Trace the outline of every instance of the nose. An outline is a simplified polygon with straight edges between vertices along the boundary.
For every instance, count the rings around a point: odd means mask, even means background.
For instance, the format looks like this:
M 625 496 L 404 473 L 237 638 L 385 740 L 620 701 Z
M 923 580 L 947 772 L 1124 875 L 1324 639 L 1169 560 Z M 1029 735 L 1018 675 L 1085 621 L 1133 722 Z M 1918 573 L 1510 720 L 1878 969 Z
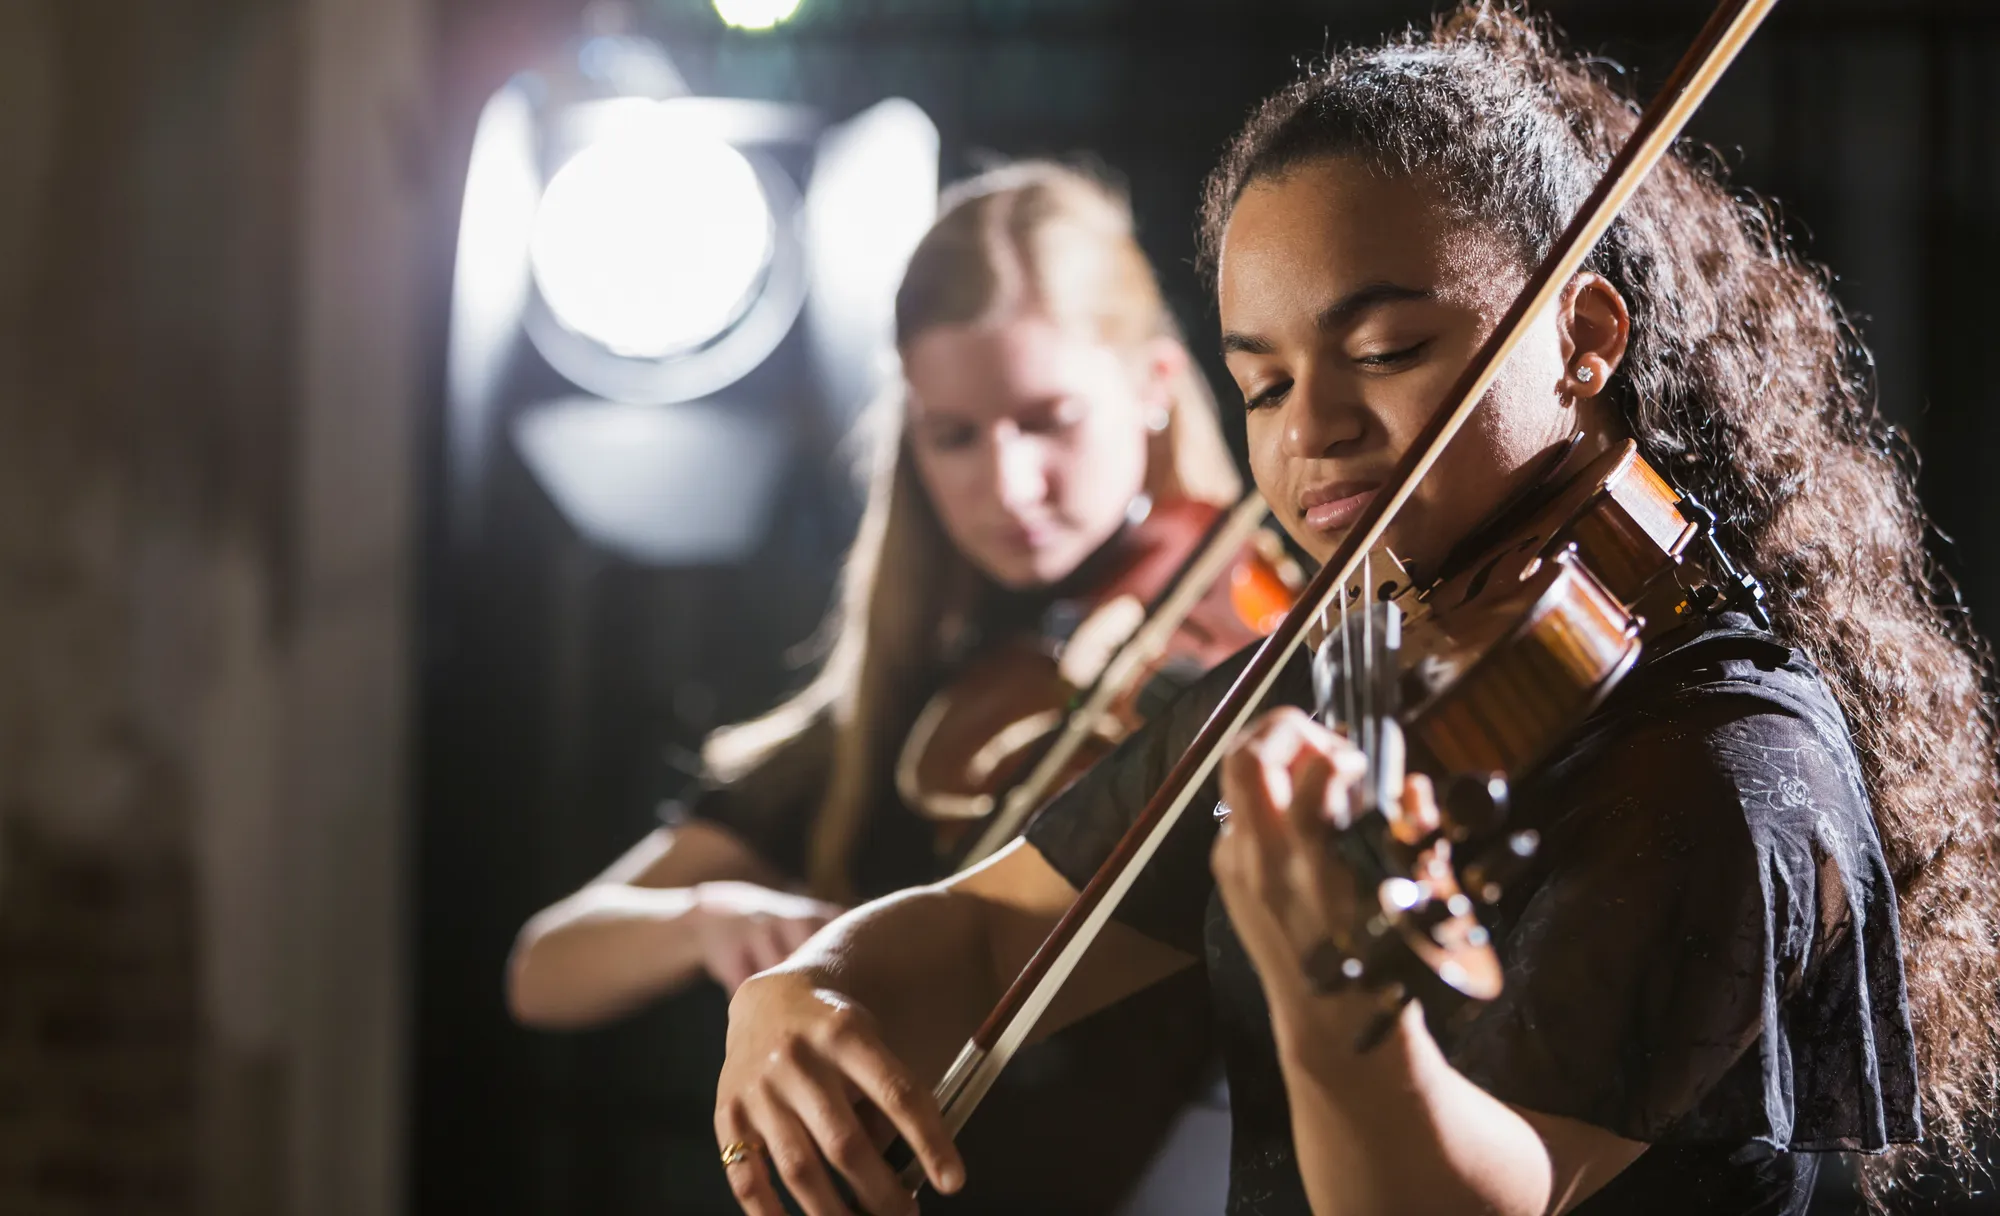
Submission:
M 1022 515 L 1040 505 L 1048 493 L 1048 472 L 1041 444 L 1031 436 L 1023 435 L 1015 427 L 1002 425 L 993 436 L 995 487 L 1000 504 L 1009 514 Z
M 1360 442 L 1368 431 L 1368 412 L 1358 396 L 1336 376 L 1307 372 L 1299 375 L 1281 408 L 1281 442 L 1284 455 L 1307 459 L 1317 459 L 1340 455 L 1343 449 Z

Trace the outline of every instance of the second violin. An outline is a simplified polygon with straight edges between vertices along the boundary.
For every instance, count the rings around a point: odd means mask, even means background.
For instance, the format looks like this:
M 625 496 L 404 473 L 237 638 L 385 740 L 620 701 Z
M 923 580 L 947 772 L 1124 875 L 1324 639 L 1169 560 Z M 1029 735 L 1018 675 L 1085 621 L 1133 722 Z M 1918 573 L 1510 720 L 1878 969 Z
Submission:
M 1210 668 L 1268 633 L 1290 607 L 1303 577 L 1276 537 L 1261 527 L 1268 510 L 1254 492 L 1230 512 L 1194 500 L 1150 505 L 1095 561 L 1094 577 L 1043 615 L 1042 628 L 1005 637 L 988 646 L 926 704 L 907 737 L 896 768 L 897 790 L 908 805 L 939 821 L 963 823 L 978 834 L 960 856 L 960 866 L 975 864 L 1013 837 L 1038 805 L 1144 723 L 1149 714 Z

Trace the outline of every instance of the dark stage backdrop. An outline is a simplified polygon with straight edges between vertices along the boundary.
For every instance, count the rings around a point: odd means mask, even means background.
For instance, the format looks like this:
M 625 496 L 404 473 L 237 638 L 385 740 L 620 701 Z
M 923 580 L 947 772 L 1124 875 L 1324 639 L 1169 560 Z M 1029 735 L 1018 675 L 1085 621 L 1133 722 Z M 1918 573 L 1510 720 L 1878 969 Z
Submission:
M 662 580 L 583 553 L 518 471 L 501 507 L 514 545 L 478 577 L 431 571 L 420 853 L 413 1186 L 422 1215 L 541 1216 L 726 1211 L 708 1128 L 708 1097 L 724 1010 L 719 992 L 698 991 L 609 1031 L 544 1037 L 511 1028 L 500 1004 L 500 969 L 514 929 L 537 907 L 581 883 L 648 827 L 652 806 L 669 782 L 664 749 L 693 747 L 710 720 L 758 710 L 807 674 L 782 658 L 824 605 L 829 552 L 811 553 L 806 576 L 766 567 Z M 2000 9 L 1977 2 L 1790 0 L 1699 117 L 1694 134 L 1720 149 L 1742 185 L 1779 198 L 1791 232 L 1840 273 L 1839 290 L 1878 357 L 1882 409 L 1923 451 L 1923 492 L 1950 543 L 1939 548 L 1978 620 L 2000 623 L 2000 497 L 1982 462 L 2000 454 L 2000 420 L 1986 362 L 2000 318 L 1990 287 L 2000 266 Z M 1088 157 L 1128 183 L 1145 241 L 1193 343 L 1221 387 L 1212 311 L 1193 268 L 1193 212 L 1200 180 L 1246 108 L 1323 47 L 1379 36 L 1433 7 L 1387 0 L 807 0 L 793 24 L 765 36 L 724 32 L 703 0 L 653 0 L 640 11 L 698 92 L 810 102 L 838 118 L 891 94 L 915 99 L 941 127 L 947 180 L 975 170 L 990 156 Z M 1642 94 L 1656 84 L 1706 16 L 1700 4 L 1572 1 L 1547 5 L 1579 42 L 1629 66 Z M 749 594 L 783 601 L 762 616 L 714 610 Z M 478 5 L 450 6 L 465 31 L 479 25 Z

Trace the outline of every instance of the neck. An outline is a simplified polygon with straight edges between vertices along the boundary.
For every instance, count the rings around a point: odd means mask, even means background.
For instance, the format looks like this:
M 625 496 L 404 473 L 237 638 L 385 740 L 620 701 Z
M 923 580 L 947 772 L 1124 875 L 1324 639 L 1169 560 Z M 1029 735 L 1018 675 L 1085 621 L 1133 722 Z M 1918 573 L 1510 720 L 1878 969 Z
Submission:
M 1621 420 L 1601 409 L 1586 413 L 1579 409 L 1578 430 L 1547 448 L 1520 489 L 1453 546 L 1434 568 L 1414 570 L 1419 586 L 1447 577 L 1466 563 L 1484 554 L 1496 536 L 1539 508 L 1544 502 L 1599 457 L 1623 443 L 1630 433 Z M 1586 406 L 1598 404 L 1592 399 Z
M 1555 480 L 1565 480 L 1600 456 L 1623 443 L 1632 436 L 1622 414 L 1613 406 L 1600 397 L 1585 399 L 1577 404 L 1577 432 L 1581 437 L 1567 458 L 1551 475 Z

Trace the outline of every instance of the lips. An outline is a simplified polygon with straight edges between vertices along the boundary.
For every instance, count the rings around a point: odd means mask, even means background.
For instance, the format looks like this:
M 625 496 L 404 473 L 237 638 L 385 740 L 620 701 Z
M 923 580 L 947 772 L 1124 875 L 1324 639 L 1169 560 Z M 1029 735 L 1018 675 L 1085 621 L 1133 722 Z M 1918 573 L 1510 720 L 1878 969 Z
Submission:
M 1338 532 L 1346 529 L 1368 505 L 1380 488 L 1379 482 L 1346 481 L 1315 487 L 1304 492 L 1300 497 L 1301 514 L 1307 526 L 1320 532 Z
M 1011 522 L 995 530 L 995 537 L 1004 546 L 1024 550 L 1037 550 L 1044 547 L 1054 539 L 1057 529 L 1050 523 L 1023 524 Z

